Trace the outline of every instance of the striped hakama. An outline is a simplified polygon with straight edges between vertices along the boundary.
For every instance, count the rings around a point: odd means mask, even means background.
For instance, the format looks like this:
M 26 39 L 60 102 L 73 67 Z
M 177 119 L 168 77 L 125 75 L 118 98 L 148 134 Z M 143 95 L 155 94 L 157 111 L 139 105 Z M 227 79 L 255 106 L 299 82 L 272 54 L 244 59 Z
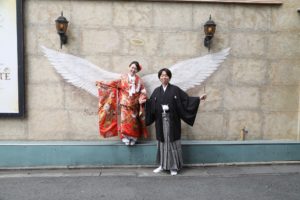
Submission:
M 183 164 L 181 141 L 177 140 L 173 142 L 170 141 L 170 118 L 168 113 L 162 113 L 163 127 L 163 133 L 165 140 L 166 141 L 162 142 L 158 141 L 157 161 L 164 170 L 175 170 L 177 171 L 181 169 Z

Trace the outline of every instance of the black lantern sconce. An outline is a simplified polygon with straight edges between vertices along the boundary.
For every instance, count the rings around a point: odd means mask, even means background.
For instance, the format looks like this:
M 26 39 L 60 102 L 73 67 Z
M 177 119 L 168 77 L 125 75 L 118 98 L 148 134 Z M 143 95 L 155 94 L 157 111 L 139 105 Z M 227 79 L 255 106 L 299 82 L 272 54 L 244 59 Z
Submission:
M 212 42 L 213 41 L 211 41 L 214 35 L 216 29 L 216 25 L 214 21 L 212 20 L 211 19 L 211 14 L 210 17 L 208 21 L 204 24 L 204 31 L 205 33 L 204 46 L 208 48 L 208 50 L 210 50 L 210 46 Z
M 69 23 L 65 17 L 63 16 L 63 12 L 61 12 L 61 16 L 59 17 L 55 20 L 56 24 L 56 28 L 58 35 L 59 33 L 60 39 L 61 48 L 62 50 L 62 45 L 67 43 L 67 38 L 68 40 L 66 33 L 68 27 L 68 23 Z

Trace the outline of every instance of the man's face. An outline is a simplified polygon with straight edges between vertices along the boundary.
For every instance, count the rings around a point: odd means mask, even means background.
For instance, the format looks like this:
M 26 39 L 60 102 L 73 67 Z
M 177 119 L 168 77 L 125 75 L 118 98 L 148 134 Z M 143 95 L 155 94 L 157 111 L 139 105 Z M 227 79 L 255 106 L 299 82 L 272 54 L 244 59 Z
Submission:
M 164 70 L 160 76 L 160 80 L 163 85 L 167 85 L 169 83 L 170 79 L 166 72 Z

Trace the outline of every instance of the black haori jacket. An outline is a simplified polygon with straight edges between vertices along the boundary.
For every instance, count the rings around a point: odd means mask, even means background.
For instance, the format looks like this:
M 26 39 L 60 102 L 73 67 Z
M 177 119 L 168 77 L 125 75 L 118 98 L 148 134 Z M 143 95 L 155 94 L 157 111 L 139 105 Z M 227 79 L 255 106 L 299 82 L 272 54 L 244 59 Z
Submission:
M 165 92 L 164 91 L 162 86 L 155 89 L 150 98 L 146 103 L 146 125 L 149 126 L 155 121 L 156 135 L 157 140 L 164 142 L 163 130 L 162 117 L 162 104 L 166 104 L 169 106 L 170 126 L 170 141 L 172 142 L 181 139 L 181 118 L 185 122 L 191 126 L 193 126 L 197 113 L 198 108 L 200 103 L 200 97 L 190 97 L 182 90 L 178 87 L 174 85 L 169 84 Z

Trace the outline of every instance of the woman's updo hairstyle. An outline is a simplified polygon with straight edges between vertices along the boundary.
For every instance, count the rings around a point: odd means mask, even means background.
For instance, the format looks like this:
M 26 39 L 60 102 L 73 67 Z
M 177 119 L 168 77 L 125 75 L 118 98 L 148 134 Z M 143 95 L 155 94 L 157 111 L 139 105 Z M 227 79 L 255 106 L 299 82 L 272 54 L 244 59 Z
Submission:
M 138 73 L 142 68 L 143 67 L 139 64 L 140 63 L 136 61 L 132 61 L 129 65 L 129 67 L 133 64 L 135 64 L 137 68 Z

